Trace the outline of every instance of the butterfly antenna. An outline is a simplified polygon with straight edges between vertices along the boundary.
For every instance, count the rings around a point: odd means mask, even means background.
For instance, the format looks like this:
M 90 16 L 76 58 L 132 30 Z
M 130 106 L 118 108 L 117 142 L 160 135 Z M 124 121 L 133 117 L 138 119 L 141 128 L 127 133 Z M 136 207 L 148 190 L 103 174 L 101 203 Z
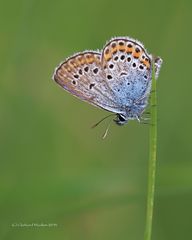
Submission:
M 102 139 L 105 139 L 108 133 L 112 120 L 113 119 L 111 119 L 102 137 Z
M 95 128 L 97 126 L 106 119 L 110 117 L 115 115 L 116 114 L 111 114 L 107 116 L 102 119 L 91 127 L 91 128 Z

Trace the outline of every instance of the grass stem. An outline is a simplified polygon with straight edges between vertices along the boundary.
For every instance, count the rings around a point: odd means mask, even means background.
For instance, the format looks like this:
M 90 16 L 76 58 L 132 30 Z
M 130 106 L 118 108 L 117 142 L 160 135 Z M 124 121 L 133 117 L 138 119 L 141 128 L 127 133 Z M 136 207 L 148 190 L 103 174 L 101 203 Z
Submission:
M 146 226 L 145 231 L 144 240 L 151 240 L 152 231 L 153 215 L 154 203 L 155 183 L 156 163 L 157 142 L 157 98 L 156 87 L 155 70 L 154 65 L 153 63 L 152 78 L 152 88 L 150 101 L 151 113 L 150 135 L 149 152 L 149 159 L 148 180 L 148 189 L 147 200 L 146 221 Z

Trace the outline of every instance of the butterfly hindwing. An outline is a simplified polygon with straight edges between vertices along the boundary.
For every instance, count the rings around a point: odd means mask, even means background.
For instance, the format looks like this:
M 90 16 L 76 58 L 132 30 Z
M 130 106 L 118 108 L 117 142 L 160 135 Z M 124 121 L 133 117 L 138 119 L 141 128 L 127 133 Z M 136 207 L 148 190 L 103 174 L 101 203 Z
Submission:
M 141 43 L 135 40 L 128 38 L 114 38 L 109 41 L 105 46 L 102 53 L 102 62 L 108 83 L 111 88 L 119 101 L 118 105 L 124 106 L 129 105 L 129 101 L 136 101 L 142 97 L 146 96 L 150 92 L 152 65 L 151 66 L 152 58 L 146 51 Z

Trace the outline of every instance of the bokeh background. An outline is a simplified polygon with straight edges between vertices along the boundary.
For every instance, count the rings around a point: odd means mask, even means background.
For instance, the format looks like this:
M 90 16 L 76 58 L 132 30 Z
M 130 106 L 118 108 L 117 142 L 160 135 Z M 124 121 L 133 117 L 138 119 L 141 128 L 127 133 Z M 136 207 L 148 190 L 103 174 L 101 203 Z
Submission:
M 167 0 L 156 1 L 104 0 L 54 1 L 38 0 L 26 0 L 8 1 L 0 0 L 0 7 L 0 203 L 0 239 L 13 240 L 24 239 L 105 240 L 127 239 L 136 240 L 143 239 L 146 206 L 149 135 L 149 127 L 133 121 L 123 127 L 112 125 L 107 139 L 103 141 L 101 137 L 106 127 L 105 123 L 93 130 L 89 127 L 109 113 L 80 101 L 58 87 L 51 79 L 55 66 L 67 56 L 85 49 L 101 49 L 107 40 L 114 36 L 130 36 L 143 42 L 148 51 L 162 57 L 164 62 L 158 81 L 158 157 L 153 232 L 153 240 L 192 239 L 192 175 L 191 98 L 192 84 L 191 49 L 192 37 L 191 24 L 192 20 L 191 13 L 192 5 L 191 1 Z M 45 227 L 39 224 L 54 224 Z M 33 223 L 39 226 L 26 226 Z

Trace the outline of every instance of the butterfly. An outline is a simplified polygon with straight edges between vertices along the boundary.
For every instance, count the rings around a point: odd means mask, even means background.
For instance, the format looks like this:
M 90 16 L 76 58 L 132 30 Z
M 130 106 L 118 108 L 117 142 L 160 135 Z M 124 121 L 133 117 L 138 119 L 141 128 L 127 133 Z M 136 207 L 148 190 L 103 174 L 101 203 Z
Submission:
M 127 120 L 139 120 L 148 105 L 148 99 L 150 94 L 152 82 L 152 67 L 154 61 L 155 71 L 155 78 L 158 77 L 162 61 L 161 57 L 153 57 L 152 55 L 148 54 L 142 43 L 137 40 L 127 37 L 116 37 L 109 40 L 101 51 L 86 51 L 78 53 L 70 57 L 60 64 L 55 70 L 52 79 L 64 89 L 80 99 L 85 101 L 95 106 L 106 110 L 116 114 L 116 118 L 113 120 L 119 125 L 123 125 L 129 121 Z

